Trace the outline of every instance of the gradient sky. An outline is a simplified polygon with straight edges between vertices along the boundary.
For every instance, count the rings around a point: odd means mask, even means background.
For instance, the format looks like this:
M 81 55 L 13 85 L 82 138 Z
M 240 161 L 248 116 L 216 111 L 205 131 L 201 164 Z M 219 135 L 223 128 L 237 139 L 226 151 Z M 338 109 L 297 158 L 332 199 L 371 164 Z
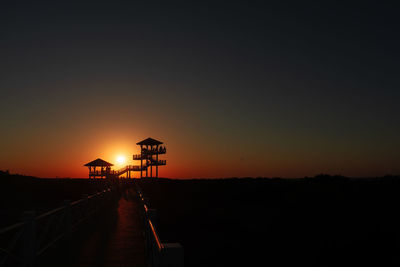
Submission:
M 400 173 L 400 84 L 399 80 L 400 48 L 398 7 L 378 1 L 351 2 L 321 1 L 314 3 L 302 1 L 193 1 L 155 3 L 151 1 L 66 2 L 4 1 L 0 8 L 0 169 L 44 177 L 87 177 L 87 169 L 81 166 L 98 157 L 114 163 L 119 154 L 130 157 L 139 151 L 135 143 L 149 136 L 164 141 L 167 147 L 167 166 L 160 168 L 160 176 L 173 178 L 266 176 L 295 177 L 325 173 L 353 176 L 370 176 Z

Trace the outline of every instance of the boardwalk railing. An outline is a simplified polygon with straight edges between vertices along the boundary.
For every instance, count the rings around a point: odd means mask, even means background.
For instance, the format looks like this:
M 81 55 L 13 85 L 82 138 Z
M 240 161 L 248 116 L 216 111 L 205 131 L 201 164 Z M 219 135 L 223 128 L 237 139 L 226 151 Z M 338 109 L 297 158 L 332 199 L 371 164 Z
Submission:
M 121 175 L 128 171 L 136 171 L 145 170 L 146 168 L 146 166 L 142 166 L 142 169 L 141 166 L 132 165 L 128 165 L 120 169 L 115 171 L 111 171 L 112 174 Z
M 156 228 L 156 210 L 148 208 L 148 199 L 144 197 L 142 191 L 137 187 L 137 191 L 142 210 L 143 224 L 146 245 L 147 261 L 147 266 L 152 267 L 183 267 L 184 265 L 183 248 L 181 244 L 177 243 L 162 243 L 157 233 Z
M 100 210 L 104 205 L 112 199 L 112 189 L 107 189 L 92 195 L 84 195 L 82 199 L 72 202 L 66 200 L 62 206 L 40 215 L 37 217 L 35 211 L 27 211 L 22 214 L 22 222 L 13 225 L 0 230 L 0 267 L 5 266 L 34 266 L 36 258 L 41 255 L 62 238 L 68 238 L 74 229 Z

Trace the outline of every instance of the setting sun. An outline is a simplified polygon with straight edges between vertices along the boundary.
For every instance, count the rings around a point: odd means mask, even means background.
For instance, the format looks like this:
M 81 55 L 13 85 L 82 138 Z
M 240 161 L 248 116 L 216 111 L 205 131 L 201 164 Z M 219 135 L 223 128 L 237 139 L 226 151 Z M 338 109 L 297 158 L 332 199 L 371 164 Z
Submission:
M 119 155 L 116 159 L 117 163 L 121 165 L 125 163 L 126 161 L 126 157 L 121 155 Z

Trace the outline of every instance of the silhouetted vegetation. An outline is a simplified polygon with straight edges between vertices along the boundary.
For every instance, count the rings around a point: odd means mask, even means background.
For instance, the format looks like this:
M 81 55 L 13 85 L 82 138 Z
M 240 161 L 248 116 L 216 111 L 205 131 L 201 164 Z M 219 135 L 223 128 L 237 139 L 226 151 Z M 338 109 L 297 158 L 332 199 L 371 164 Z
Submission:
M 313 178 L 293 179 L 229 179 L 207 180 L 171 180 L 165 179 L 140 181 L 139 184 L 150 199 L 150 207 L 158 209 L 158 229 L 163 242 L 180 242 L 185 247 L 185 266 L 356 266 L 398 266 L 399 236 L 399 220 L 397 215 L 400 202 L 400 177 L 390 176 L 381 178 L 353 179 L 339 176 L 319 175 Z

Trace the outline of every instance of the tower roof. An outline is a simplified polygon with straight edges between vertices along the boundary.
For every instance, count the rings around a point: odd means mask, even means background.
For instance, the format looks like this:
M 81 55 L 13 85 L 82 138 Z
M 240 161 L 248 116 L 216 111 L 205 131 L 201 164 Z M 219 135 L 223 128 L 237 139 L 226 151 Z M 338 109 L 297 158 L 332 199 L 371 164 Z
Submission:
M 160 141 L 159 141 L 149 137 L 150 138 L 148 138 L 137 143 L 137 145 L 160 145 L 164 143 Z
M 103 160 L 99 158 L 97 159 L 92 161 L 84 165 L 85 166 L 103 166 L 101 167 L 108 166 L 112 166 L 114 165 L 110 163 Z

